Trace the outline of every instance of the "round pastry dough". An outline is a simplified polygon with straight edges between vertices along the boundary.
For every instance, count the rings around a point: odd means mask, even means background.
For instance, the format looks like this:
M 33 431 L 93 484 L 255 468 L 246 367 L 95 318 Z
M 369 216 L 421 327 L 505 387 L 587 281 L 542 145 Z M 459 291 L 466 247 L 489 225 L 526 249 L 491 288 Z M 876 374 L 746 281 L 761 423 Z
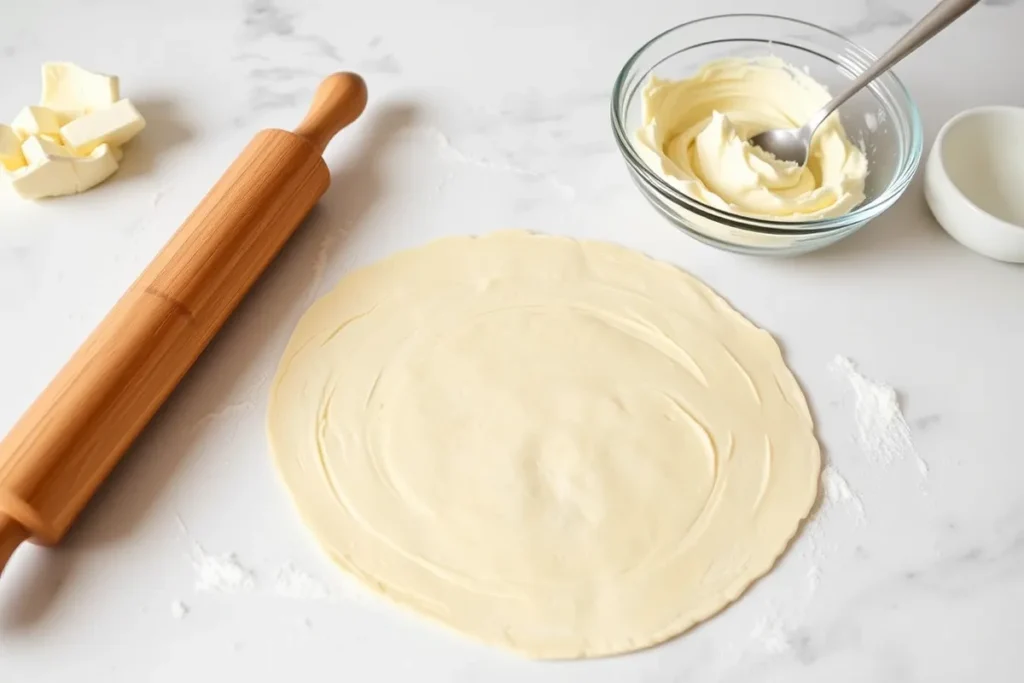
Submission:
M 628 652 L 664 641 L 719 611 L 772 567 L 815 501 L 821 457 L 804 397 L 771 336 L 750 323 L 701 282 L 679 270 L 618 246 L 505 231 L 480 238 L 449 238 L 397 255 L 347 276 L 303 316 L 284 354 L 269 399 L 269 436 L 277 466 L 305 521 L 336 562 L 374 590 L 468 635 L 540 658 L 571 658 Z

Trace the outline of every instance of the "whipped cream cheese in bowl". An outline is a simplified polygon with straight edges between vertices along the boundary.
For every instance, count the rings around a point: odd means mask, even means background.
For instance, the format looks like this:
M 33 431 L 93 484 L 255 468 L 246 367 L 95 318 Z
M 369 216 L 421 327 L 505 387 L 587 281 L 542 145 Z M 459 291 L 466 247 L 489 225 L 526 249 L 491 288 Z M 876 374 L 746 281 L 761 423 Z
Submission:
M 766 129 L 803 125 L 807 117 L 875 59 L 870 53 L 828 30 L 800 21 L 765 15 L 726 15 L 689 22 L 665 32 L 644 45 L 623 67 L 613 90 L 612 122 L 617 144 L 641 193 L 672 223 L 697 239 L 728 250 L 756 254 L 798 254 L 820 248 L 851 234 L 893 204 L 907 187 L 921 159 L 922 137 L 919 115 L 905 88 L 890 71 L 851 99 L 826 121 L 815 136 L 808 165 L 802 167 L 778 160 L 748 142 L 749 138 Z

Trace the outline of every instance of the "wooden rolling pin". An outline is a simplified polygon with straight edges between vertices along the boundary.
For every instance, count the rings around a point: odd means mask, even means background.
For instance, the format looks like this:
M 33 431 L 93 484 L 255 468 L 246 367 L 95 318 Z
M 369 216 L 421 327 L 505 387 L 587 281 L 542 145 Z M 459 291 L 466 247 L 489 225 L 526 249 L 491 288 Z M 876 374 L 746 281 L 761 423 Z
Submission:
M 307 115 L 295 131 L 265 130 L 258 134 L 55 378 L 0 443 L 0 572 L 21 542 L 31 539 L 43 544 L 56 544 L 98 487 L 328 187 L 331 177 L 321 154 L 332 137 L 361 114 L 367 102 L 366 83 L 354 73 L 337 73 L 322 81 Z

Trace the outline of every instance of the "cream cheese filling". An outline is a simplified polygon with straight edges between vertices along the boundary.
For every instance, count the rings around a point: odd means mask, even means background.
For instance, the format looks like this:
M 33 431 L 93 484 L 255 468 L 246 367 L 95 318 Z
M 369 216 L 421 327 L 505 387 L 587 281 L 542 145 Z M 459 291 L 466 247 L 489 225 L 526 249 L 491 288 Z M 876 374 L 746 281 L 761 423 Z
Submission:
M 709 63 L 691 78 L 675 81 L 651 77 L 642 93 L 642 126 L 636 133 L 637 149 L 646 164 L 674 188 L 707 205 L 733 213 L 774 220 L 799 221 L 841 216 L 863 202 L 867 163 L 864 153 L 850 141 L 835 113 L 826 120 L 815 135 L 806 167 L 776 159 L 747 140 L 766 129 L 801 127 L 816 110 L 831 98 L 827 90 L 807 75 L 774 57 L 754 60 L 728 59 Z

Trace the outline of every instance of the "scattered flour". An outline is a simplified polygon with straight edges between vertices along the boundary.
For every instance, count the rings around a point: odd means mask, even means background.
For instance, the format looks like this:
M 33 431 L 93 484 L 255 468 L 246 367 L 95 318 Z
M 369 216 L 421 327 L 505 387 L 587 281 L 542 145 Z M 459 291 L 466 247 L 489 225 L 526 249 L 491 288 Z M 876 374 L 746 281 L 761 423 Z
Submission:
M 807 599 L 811 599 L 819 585 L 824 572 L 824 568 L 830 565 L 832 557 L 839 552 L 840 547 L 836 540 L 836 533 L 827 533 L 825 528 L 828 524 L 827 515 L 824 508 L 813 520 L 806 524 L 800 538 L 801 548 L 798 555 L 805 564 L 806 568 Z
M 325 600 L 330 598 L 330 591 L 325 584 L 296 567 L 292 563 L 288 563 L 279 570 L 275 583 L 275 592 L 278 596 L 296 599 L 313 600 Z
M 820 565 L 816 564 L 812 564 L 808 569 L 806 573 L 806 579 L 809 591 L 812 596 L 815 593 L 820 585 L 822 577 L 822 569 Z
M 242 564 L 235 553 L 216 554 L 208 553 L 191 535 L 183 520 L 177 516 L 178 526 L 191 543 L 193 552 L 189 555 L 195 574 L 195 591 L 230 594 L 266 592 L 267 588 L 258 587 L 256 572 Z M 278 569 L 273 587 L 273 594 L 278 597 L 305 600 L 328 600 L 332 598 L 331 592 L 327 585 L 295 566 L 291 561 Z M 175 618 L 183 618 L 189 611 L 189 607 L 179 600 L 172 604 L 171 610 Z
M 765 651 L 771 654 L 780 654 L 789 650 L 790 646 L 784 625 L 780 620 L 771 616 L 765 616 L 757 622 L 751 632 L 750 637 L 761 643 Z
M 892 387 L 872 381 L 860 373 L 849 359 L 838 355 L 830 367 L 849 381 L 855 395 L 855 416 L 857 424 L 857 438 L 863 452 L 875 465 L 890 466 L 896 460 L 911 456 L 915 459 L 919 473 L 924 478 L 928 473 L 928 465 L 915 450 L 911 439 L 909 427 L 900 409 L 897 394 Z
M 191 558 L 196 573 L 195 584 L 195 590 L 202 592 L 237 593 L 253 591 L 255 587 L 255 574 L 240 563 L 234 553 L 220 555 L 208 554 L 198 543 L 194 543 Z
M 850 515 L 857 526 L 864 526 L 867 522 L 864 503 L 836 466 L 831 464 L 824 467 L 821 474 L 823 497 L 821 508 L 804 526 L 797 541 L 798 551 L 794 558 L 783 562 L 796 562 L 795 573 L 804 579 L 797 587 L 792 587 L 785 599 L 770 599 L 763 605 L 759 616 L 749 632 L 750 645 L 740 645 L 722 649 L 720 659 L 723 667 L 727 668 L 748 656 L 783 655 L 792 651 L 792 635 L 804 621 L 806 612 L 821 585 L 826 567 L 834 565 L 834 557 L 840 550 L 839 537 L 829 531 L 837 511 L 841 510 Z M 849 359 L 839 356 L 833 362 L 830 368 L 848 380 L 854 394 L 857 441 L 870 463 L 887 467 L 899 460 L 913 459 L 922 478 L 928 474 L 927 465 L 914 449 L 908 425 L 901 411 L 894 388 L 874 382 L 860 374 Z
M 863 502 L 853 491 L 847 481 L 833 465 L 828 465 L 822 471 L 822 481 L 824 489 L 826 503 L 833 505 L 847 505 L 851 511 L 857 524 L 862 525 L 866 523 L 866 517 Z
M 203 415 L 196 420 L 190 429 L 195 433 L 205 427 L 207 424 L 212 423 L 223 417 L 235 415 L 240 416 L 245 414 L 252 410 L 255 404 L 252 400 L 246 400 L 235 403 L 231 403 Z

